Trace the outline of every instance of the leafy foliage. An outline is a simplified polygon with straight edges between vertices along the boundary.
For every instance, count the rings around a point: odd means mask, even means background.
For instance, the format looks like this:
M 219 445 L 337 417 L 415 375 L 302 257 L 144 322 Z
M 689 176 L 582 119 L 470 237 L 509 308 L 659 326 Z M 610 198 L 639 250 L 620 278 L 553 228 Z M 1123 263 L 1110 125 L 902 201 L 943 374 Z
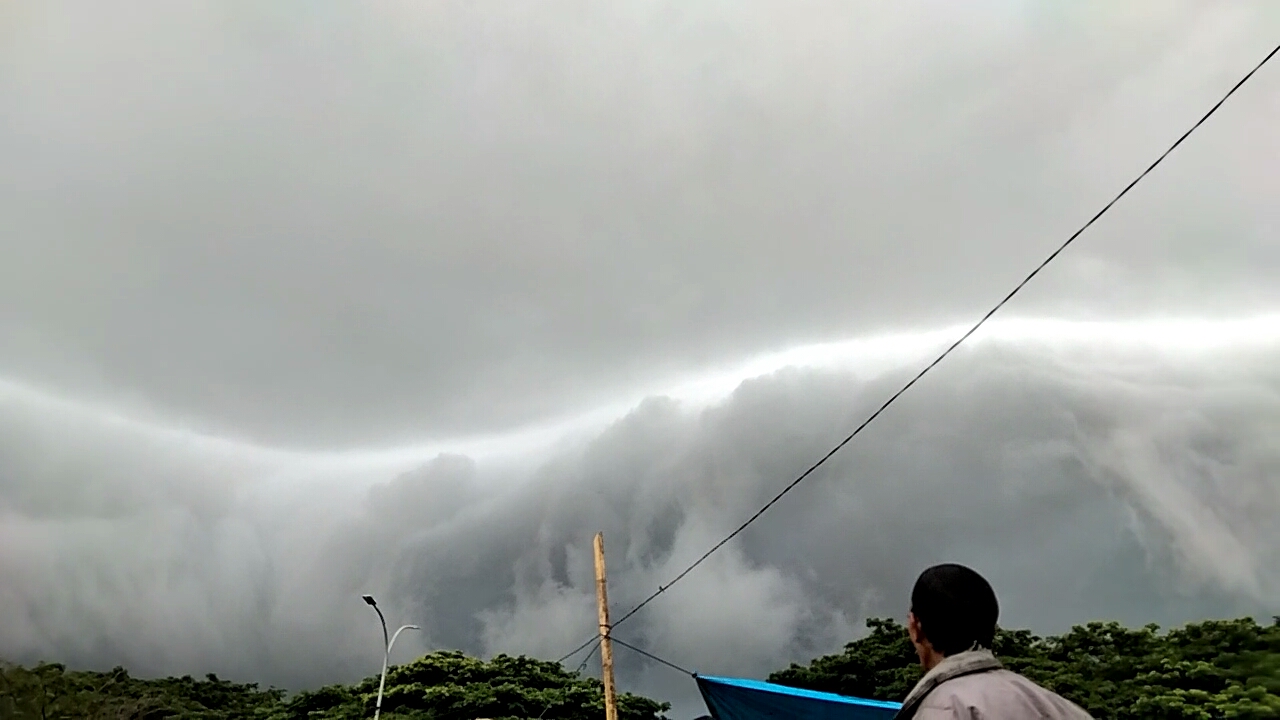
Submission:
M 77 671 L 69 672 L 61 664 L 41 664 L 30 669 L 9 665 L 0 666 L 0 718 L 37 718 L 41 720 L 60 718 L 83 718 L 99 720 L 157 720 L 176 717 L 197 719 L 212 718 L 267 718 L 280 704 L 284 692 L 274 689 L 260 690 L 256 684 L 235 684 L 210 675 L 201 681 L 190 677 L 143 680 L 132 678 L 122 667 L 103 673 Z
M 998 632 L 994 649 L 1007 666 L 1083 705 L 1098 719 L 1198 720 L 1280 718 L 1280 618 L 1269 626 L 1244 619 L 1196 623 L 1163 633 L 1155 625 L 1132 630 L 1115 623 L 1090 623 L 1058 636 L 1038 637 L 1025 630 Z M 30 668 L 0 664 L 0 718 L 30 719 L 161 720 L 166 718 L 262 720 L 349 719 L 372 717 L 378 686 L 376 675 L 353 685 L 333 685 L 288 696 L 280 690 L 230 682 L 211 675 L 200 681 L 190 677 L 138 680 L 119 667 L 107 673 L 71 671 L 59 664 L 43 664 Z M 600 681 L 571 672 L 556 663 L 502 655 L 485 662 L 456 652 L 437 652 L 389 670 L 382 714 L 388 720 L 460 720 L 491 719 L 596 720 L 603 716 L 603 693 Z M 920 677 L 918 662 L 903 626 L 891 620 L 869 620 L 870 635 L 847 645 L 845 651 L 777 672 L 769 680 L 788 685 L 875 699 L 901 700 Z M 670 705 L 629 694 L 619 697 L 620 720 L 662 720 Z
M 383 701 L 383 717 L 470 720 L 477 718 L 541 718 L 545 720 L 597 720 L 604 714 L 603 689 L 599 680 L 565 671 L 560 664 L 523 657 L 500 655 L 486 662 L 455 652 L 437 652 L 389 670 Z M 376 697 L 378 678 L 372 677 L 353 687 L 335 686 L 297 695 L 287 703 L 287 718 L 357 718 L 371 715 Z M 669 705 L 631 694 L 619 695 L 619 720 L 653 720 L 669 709 Z
M 770 682 L 796 687 L 871 699 L 901 701 L 920 678 L 922 674 L 917 656 L 904 627 L 893 620 L 881 619 L 870 619 L 866 622 L 872 633 L 860 640 L 847 644 L 843 653 L 816 658 L 807 667 L 794 664 L 789 668 L 775 673 L 769 677 Z
M 1092 623 L 1075 628 L 1061 636 L 1038 637 L 1025 630 L 998 632 L 993 649 L 1006 666 L 1078 703 L 1097 718 L 1179 720 L 1280 718 L 1280 617 L 1269 627 L 1247 619 L 1198 622 L 1161 634 L 1156 625 L 1131 630 L 1116 623 Z M 920 676 L 919 664 L 903 626 L 891 620 L 869 620 L 870 635 L 847 645 L 843 653 L 815 659 L 807 666 L 794 665 L 770 676 L 771 682 L 874 699 L 901 700 Z
M 288 697 L 280 690 L 231 683 L 211 675 L 200 681 L 189 677 L 152 680 L 134 679 L 120 667 L 108 673 L 69 671 L 59 664 L 42 664 L 30 669 L 10 665 L 0 666 L 0 718 L 127 720 L 160 720 L 164 718 L 222 718 L 280 720 L 368 718 L 373 714 L 379 679 L 373 676 L 353 686 L 333 685 Z M 566 671 L 558 664 L 521 657 L 500 656 L 486 662 L 454 652 L 437 652 L 389 670 L 383 701 L 383 718 L 447 720 L 538 718 L 545 720 L 598 720 L 603 714 L 603 688 L 598 680 Z M 670 705 L 626 693 L 619 697 L 619 720 L 659 720 Z

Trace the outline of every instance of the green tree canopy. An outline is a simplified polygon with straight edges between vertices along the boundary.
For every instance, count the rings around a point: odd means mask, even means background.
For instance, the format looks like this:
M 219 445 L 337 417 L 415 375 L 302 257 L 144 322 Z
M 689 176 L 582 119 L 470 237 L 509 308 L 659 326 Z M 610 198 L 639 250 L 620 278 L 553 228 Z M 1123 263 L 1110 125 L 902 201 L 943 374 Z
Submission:
M 222 680 L 211 674 L 201 681 L 189 677 L 144 680 L 133 678 L 121 667 L 106 673 L 67 670 L 63 665 L 44 663 L 30 669 L 8 664 L 0 665 L 0 718 L 53 720 L 65 718 L 113 720 L 156 720 L 174 717 L 197 719 L 270 717 L 280 706 L 285 693 L 275 689 L 262 690 L 255 684 L 237 684 Z
M 1161 634 L 1156 625 L 1131 630 L 1116 623 L 1090 623 L 1058 636 L 1039 637 L 1025 630 L 999 630 L 993 648 L 1006 666 L 1078 703 L 1097 718 L 1178 720 L 1280 718 L 1280 617 L 1266 627 L 1249 618 L 1200 622 Z M 818 658 L 805 666 L 795 665 L 772 675 L 769 680 L 782 684 L 868 698 L 900 701 L 920 676 L 918 662 L 904 626 L 891 620 L 869 620 L 870 635 L 847 645 L 842 653 Z
M 1077 702 L 1099 719 L 1199 720 L 1280 718 L 1280 618 L 1267 627 L 1251 619 L 1205 621 L 1162 633 L 1155 625 L 1131 630 L 1116 623 L 1090 623 L 1058 636 L 1039 637 L 1025 630 L 999 630 L 994 649 L 1007 666 Z M 278 720 L 371 718 L 378 686 L 376 675 L 352 685 L 333 685 L 288 696 L 278 689 L 229 682 L 215 676 L 150 679 L 133 678 L 121 667 L 108 672 L 70 671 L 58 664 L 41 664 L 31 668 L 0 664 L 0 718 L 35 719 L 160 720 L 164 718 Z M 386 719 L 457 720 L 495 719 L 598 720 L 604 715 L 601 682 L 546 661 L 501 655 L 486 662 L 457 652 L 436 652 L 389 670 L 382 712 Z M 847 645 L 843 652 L 784 669 L 769 678 L 772 682 L 861 697 L 901 701 L 921 674 L 904 626 L 891 620 L 870 620 L 868 636 Z M 621 720 L 661 720 L 670 705 L 626 693 L 619 698 Z
M 147 680 L 132 678 L 121 667 L 106 673 L 67 670 L 60 664 L 42 664 L 30 669 L 12 665 L 0 666 L 0 718 L 154 720 L 165 718 L 223 718 L 277 720 L 364 718 L 373 716 L 379 677 L 370 677 L 354 685 L 333 685 L 287 697 L 283 691 L 229 682 L 210 675 L 200 681 L 190 677 Z M 405 665 L 389 668 L 383 703 L 383 718 L 446 720 L 505 719 L 598 720 L 604 715 L 603 688 L 598 680 L 565 670 L 560 664 L 503 654 L 485 662 L 456 652 L 436 652 Z M 619 720 L 659 720 L 670 706 L 632 694 L 619 695 Z
M 383 717 L 446 720 L 541 718 L 545 720 L 598 720 L 604 715 L 603 688 L 599 680 L 567 671 L 558 663 L 500 655 L 487 662 L 455 652 L 437 652 L 389 670 L 383 702 Z M 376 698 L 378 677 L 372 677 L 354 686 L 333 686 L 299 694 L 288 702 L 289 718 L 356 718 L 370 715 Z M 669 705 L 628 693 L 618 696 L 619 720 L 655 720 L 669 709 Z

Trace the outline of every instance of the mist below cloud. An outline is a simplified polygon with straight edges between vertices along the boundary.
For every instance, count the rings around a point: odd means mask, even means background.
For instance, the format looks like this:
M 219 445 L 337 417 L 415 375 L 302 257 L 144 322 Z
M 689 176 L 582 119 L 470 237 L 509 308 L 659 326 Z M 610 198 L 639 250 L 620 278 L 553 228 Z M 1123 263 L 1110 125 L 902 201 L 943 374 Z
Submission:
M 377 620 L 358 599 L 361 592 L 375 592 L 393 622 L 417 622 L 425 632 L 401 640 L 400 659 L 433 647 L 558 657 L 594 633 L 590 540 L 596 530 L 605 532 L 613 603 L 623 611 L 675 575 L 847 433 L 954 334 L 944 329 L 800 348 L 644 392 L 580 416 L 508 433 L 398 448 L 316 453 L 266 448 L 113 413 L 6 380 L 0 392 L 0 653 L 15 660 L 51 659 L 82 666 L 125 665 L 137 673 L 204 673 L 300 687 L 369 675 L 378 668 Z M 902 615 L 908 586 L 922 566 L 941 560 L 966 561 L 990 575 L 1001 596 L 1006 624 L 1052 632 L 1091 618 L 1170 623 L 1208 616 L 1273 613 L 1280 586 L 1280 444 L 1280 319 L 1261 316 L 1239 320 L 1082 323 L 1025 320 L 993 324 L 909 393 L 855 441 L 736 540 L 618 630 L 618 636 L 699 671 L 757 676 L 854 639 L 865 616 Z M 622 687 L 676 700 L 679 712 L 694 711 L 693 686 L 672 671 L 619 650 Z

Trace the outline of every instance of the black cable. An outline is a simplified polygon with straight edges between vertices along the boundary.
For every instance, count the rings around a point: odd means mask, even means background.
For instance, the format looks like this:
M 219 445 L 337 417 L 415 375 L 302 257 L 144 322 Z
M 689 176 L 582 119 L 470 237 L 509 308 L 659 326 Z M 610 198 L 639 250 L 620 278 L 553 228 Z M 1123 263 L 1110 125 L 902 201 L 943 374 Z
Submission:
M 1054 260 L 1135 186 L 1158 166 L 1196 130 L 1214 114 L 1235 92 L 1280 51 L 1279 44 L 1242 78 L 1193 125 L 1140 174 L 1036 267 L 959 338 L 890 397 L 838 444 L 787 485 L 773 498 L 744 522 L 667 583 L 646 598 L 612 624 L 613 629 L 626 621 L 699 566 L 714 553 L 742 532 L 769 509 L 849 443 L 901 396 L 967 340 L 997 312 L 1001 309 L 1050 263 Z
M 581 644 L 573 650 L 556 660 L 556 664 L 562 664 L 563 662 L 587 647 L 601 637 L 601 636 L 598 632 L 594 637 Z
M 601 642 L 597 642 L 590 652 L 585 656 L 583 660 L 578 666 L 575 671 L 575 673 L 580 674 L 584 671 L 591 658 L 601 649 Z
M 575 674 L 581 674 L 597 650 L 601 648 L 602 637 L 598 635 L 592 640 L 601 639 L 583 659 L 575 671 Z M 543 710 L 535 720 L 541 720 L 555 703 L 554 700 L 545 706 Z
M 696 676 L 696 673 L 693 672 L 633 645 L 614 637 L 610 636 L 610 640 L 615 643 L 633 651 L 647 658 L 667 666 L 677 671 L 690 676 Z

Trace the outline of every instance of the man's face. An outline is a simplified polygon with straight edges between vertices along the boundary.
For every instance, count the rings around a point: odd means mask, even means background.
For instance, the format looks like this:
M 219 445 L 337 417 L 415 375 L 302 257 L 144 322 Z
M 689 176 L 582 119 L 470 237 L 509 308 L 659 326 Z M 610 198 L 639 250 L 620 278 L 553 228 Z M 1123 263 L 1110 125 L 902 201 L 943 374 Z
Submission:
M 909 611 L 907 621 L 907 627 L 910 639 L 923 666 L 926 662 L 930 655 L 931 646 L 924 637 L 919 622 L 913 612 Z

